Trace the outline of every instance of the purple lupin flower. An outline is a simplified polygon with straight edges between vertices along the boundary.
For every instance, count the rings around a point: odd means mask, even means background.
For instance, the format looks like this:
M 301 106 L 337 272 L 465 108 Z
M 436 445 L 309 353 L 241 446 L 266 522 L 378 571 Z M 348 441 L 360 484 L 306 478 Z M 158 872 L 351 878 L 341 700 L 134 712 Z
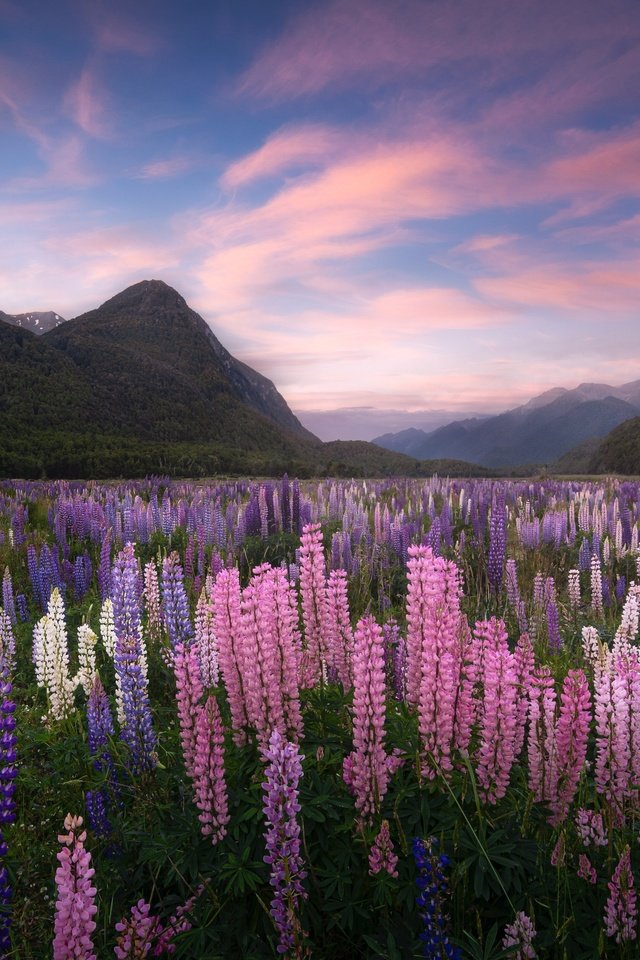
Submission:
M 101 544 L 99 565 L 97 572 L 97 578 L 101 601 L 103 601 L 110 596 L 111 590 L 111 564 L 110 560 L 111 540 L 111 531 L 109 530 L 104 536 Z
M 15 625 L 17 623 L 12 580 L 9 568 L 5 567 L 2 584 L 2 605 L 12 624 Z
M 163 560 L 161 589 L 162 593 L 164 622 L 173 651 L 180 642 L 188 646 L 193 639 L 194 633 L 189 614 L 188 602 L 183 581 L 183 572 L 177 552 L 173 552 Z
M 156 748 L 157 740 L 153 726 L 148 695 L 148 683 L 141 662 L 138 637 L 118 637 L 115 644 L 114 664 L 121 683 L 124 722 L 121 732 L 121 739 L 129 746 L 131 770 L 134 774 L 149 771 L 154 768 L 157 762 Z
M 492 507 L 490 523 L 490 542 L 487 567 L 489 582 L 494 593 L 498 594 L 502 586 L 505 557 L 506 539 L 506 514 L 504 493 L 501 489 L 496 494 Z
M 108 748 L 108 739 L 114 735 L 114 728 L 107 695 L 100 678 L 96 677 L 87 702 L 87 722 L 89 750 L 94 759 L 92 764 L 96 770 L 107 774 L 109 788 L 117 795 L 118 791 L 117 776 L 114 762 Z M 103 787 L 98 790 L 86 792 L 86 806 L 91 828 L 97 836 L 106 836 L 111 833 L 111 826 L 108 819 L 109 797 L 109 790 Z
M 21 622 L 26 623 L 29 618 L 29 614 L 27 602 L 24 593 L 20 593 L 16 595 L 16 603 L 18 614 L 20 618 Z
M 263 749 L 263 757 L 267 761 L 266 780 L 262 785 L 264 792 L 263 808 L 267 827 L 265 834 L 267 853 L 263 860 L 271 866 L 270 883 L 274 890 L 270 911 L 278 931 L 279 939 L 277 949 L 279 955 L 289 954 L 297 958 L 304 956 L 303 935 L 297 912 L 300 899 L 306 899 L 307 894 L 302 885 L 306 873 L 300 851 L 300 826 L 296 818 L 301 808 L 298 799 L 298 786 L 302 773 L 302 761 L 304 757 L 300 755 L 297 744 L 285 741 L 279 731 L 274 730 L 270 738 L 268 747 Z
M 114 563 L 111 578 L 111 584 L 115 632 L 117 637 L 131 637 L 138 638 L 141 634 L 141 617 L 140 610 L 143 587 L 133 544 L 129 542 L 119 553 Z
M 11 915 L 10 910 L 12 890 L 4 860 L 9 850 L 3 834 L 3 827 L 15 820 L 14 783 L 17 772 L 16 759 L 15 704 L 10 698 L 12 687 L 6 666 L 0 669 L 0 693 L 2 700 L 0 707 L 0 957 L 6 957 L 11 949 L 10 936 Z

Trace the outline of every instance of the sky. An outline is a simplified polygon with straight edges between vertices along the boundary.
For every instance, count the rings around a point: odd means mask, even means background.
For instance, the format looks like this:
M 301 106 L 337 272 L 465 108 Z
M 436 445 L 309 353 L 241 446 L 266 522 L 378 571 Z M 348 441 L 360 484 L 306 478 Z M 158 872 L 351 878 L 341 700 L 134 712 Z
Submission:
M 181 293 L 233 354 L 272 379 L 302 421 L 324 439 L 370 438 L 389 429 L 435 424 L 472 412 L 492 413 L 512 407 L 551 387 L 596 380 L 616 384 L 640 378 L 640 7 L 638 0 L 331 0 L 320 2 L 265 0 L 107 0 L 0 0 L 0 309 L 10 313 L 52 309 L 67 318 L 81 314 L 140 279 L 163 279 Z

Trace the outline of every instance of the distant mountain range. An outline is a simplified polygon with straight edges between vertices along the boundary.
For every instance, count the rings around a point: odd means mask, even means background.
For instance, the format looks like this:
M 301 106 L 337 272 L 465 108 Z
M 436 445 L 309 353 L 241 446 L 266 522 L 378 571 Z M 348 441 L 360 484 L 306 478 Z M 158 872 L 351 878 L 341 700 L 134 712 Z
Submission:
M 263 474 L 291 472 L 301 476 L 325 473 L 348 475 L 427 475 L 436 471 L 470 476 L 479 470 L 471 464 L 426 464 L 368 443 L 333 442 L 325 445 L 301 425 L 271 381 L 230 355 L 203 320 L 176 291 L 159 280 L 136 283 L 88 313 L 35 335 L 25 322 L 16 323 L 16 316 L 0 315 L 0 476 L 84 477 L 138 476 L 154 472 L 194 477 L 224 472 Z
M 11 325 L 26 329 L 38 334 L 42 334 L 46 333 L 65 322 L 65 319 L 52 311 L 35 311 L 30 313 L 12 314 L 7 314 L 0 310 L 0 320 Z
M 604 437 L 620 424 L 640 414 L 640 379 L 617 387 L 606 384 L 584 383 L 574 389 L 555 388 L 535 397 L 527 403 L 497 416 L 456 421 L 429 432 L 413 428 L 377 437 L 373 442 L 385 448 L 420 459 L 453 458 L 475 462 L 489 468 L 506 468 L 529 464 L 550 465 L 578 446 Z

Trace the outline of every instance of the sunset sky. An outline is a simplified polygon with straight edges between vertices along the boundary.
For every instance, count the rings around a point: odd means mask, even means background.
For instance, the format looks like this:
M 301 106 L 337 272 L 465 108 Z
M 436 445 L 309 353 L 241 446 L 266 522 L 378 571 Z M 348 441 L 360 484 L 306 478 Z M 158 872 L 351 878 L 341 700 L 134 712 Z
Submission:
M 617 384 L 640 377 L 640 5 L 637 0 L 346 0 L 335 2 L 112 0 L 108 2 L 0 0 L 0 308 L 8 313 L 52 309 L 69 318 L 94 307 L 131 283 L 154 276 L 176 287 L 235 355 L 270 377 L 302 420 L 324 438 L 373 435 L 428 420 L 423 410 L 494 412 L 515 405 L 552 386 L 599 380 Z

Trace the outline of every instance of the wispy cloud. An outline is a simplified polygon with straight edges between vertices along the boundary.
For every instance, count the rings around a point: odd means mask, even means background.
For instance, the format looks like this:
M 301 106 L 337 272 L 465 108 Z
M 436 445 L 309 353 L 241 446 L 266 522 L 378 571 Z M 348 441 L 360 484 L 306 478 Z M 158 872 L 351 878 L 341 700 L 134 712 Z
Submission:
M 190 171 L 197 165 L 198 161 L 196 158 L 189 156 L 177 156 L 169 158 L 154 160 L 146 164 L 137 172 L 133 175 L 138 179 L 151 180 L 161 180 L 174 178 Z
M 298 168 L 325 164 L 330 156 L 344 144 L 345 135 L 329 127 L 321 125 L 301 124 L 280 130 L 267 139 L 264 145 L 254 152 L 231 164 L 225 171 L 221 179 L 221 184 L 226 188 L 236 188 L 269 177 L 273 177 Z
M 113 134 L 113 120 L 106 93 L 97 75 L 96 69 L 92 65 L 86 64 L 77 80 L 70 87 L 65 95 L 64 102 L 66 111 L 75 124 L 86 134 L 97 139 L 109 139 Z

